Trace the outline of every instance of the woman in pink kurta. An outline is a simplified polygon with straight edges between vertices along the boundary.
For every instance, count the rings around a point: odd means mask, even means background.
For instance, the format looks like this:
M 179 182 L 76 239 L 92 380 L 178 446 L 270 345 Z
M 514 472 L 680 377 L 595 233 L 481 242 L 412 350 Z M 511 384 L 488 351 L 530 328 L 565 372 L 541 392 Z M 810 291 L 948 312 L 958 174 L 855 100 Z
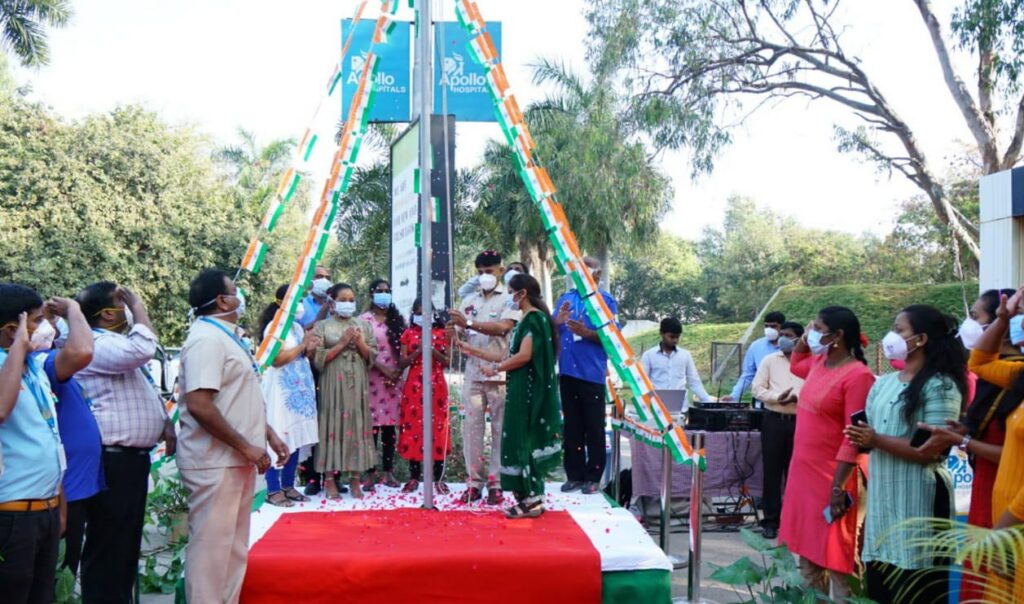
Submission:
M 376 279 L 371 283 L 370 292 L 372 299 L 370 308 L 359 317 L 366 320 L 372 327 L 378 350 L 375 362 L 369 373 L 369 396 L 375 444 L 382 441 L 382 474 L 377 476 L 376 467 L 369 470 L 365 487 L 372 491 L 374 482 L 379 482 L 389 487 L 399 487 L 393 473 L 394 458 L 397 441 L 397 427 L 399 423 L 402 389 L 402 371 L 399 367 L 399 349 L 401 336 L 405 329 L 405 322 L 397 308 L 393 303 L 390 284 L 386 280 Z
M 829 307 L 821 310 L 791 355 L 791 372 L 806 380 L 798 400 L 793 455 L 789 469 L 783 503 L 779 540 L 801 558 L 801 571 L 808 584 L 828 595 L 830 578 L 835 591 L 833 596 L 838 602 L 850 592 L 843 575 L 853 574 L 855 570 L 858 514 L 858 482 L 855 469 L 866 470 L 866 457 L 844 437 L 843 430 L 850 422 L 850 415 L 863 409 L 875 378 L 864 362 L 863 341 L 858 320 L 851 310 L 841 307 Z M 830 525 L 826 520 L 826 507 L 834 520 Z

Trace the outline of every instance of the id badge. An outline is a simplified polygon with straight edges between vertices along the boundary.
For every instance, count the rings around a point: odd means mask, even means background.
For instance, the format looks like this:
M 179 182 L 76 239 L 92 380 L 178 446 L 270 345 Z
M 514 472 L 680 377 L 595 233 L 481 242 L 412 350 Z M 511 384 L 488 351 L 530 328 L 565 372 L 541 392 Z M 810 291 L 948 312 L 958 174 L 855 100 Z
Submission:
M 67 467 L 67 461 L 66 456 L 65 449 L 62 443 L 58 443 L 58 456 L 60 468 L 62 474 L 66 471 Z

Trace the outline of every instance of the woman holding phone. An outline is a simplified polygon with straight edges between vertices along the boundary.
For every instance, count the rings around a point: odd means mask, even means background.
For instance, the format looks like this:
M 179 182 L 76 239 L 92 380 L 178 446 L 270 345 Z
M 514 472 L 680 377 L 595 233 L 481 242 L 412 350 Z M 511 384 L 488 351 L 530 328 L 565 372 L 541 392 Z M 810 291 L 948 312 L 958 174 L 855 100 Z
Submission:
M 791 372 L 805 380 L 798 407 L 793 450 L 783 502 L 779 540 L 800 557 L 800 570 L 807 584 L 828 595 L 831 587 L 835 601 L 841 601 L 851 593 L 846 578 L 855 572 L 859 485 L 855 471 L 864 461 L 857 448 L 842 436 L 852 414 L 864 409 L 867 395 L 875 379 L 866 365 L 863 350 L 865 343 L 857 316 L 847 308 L 834 306 L 822 309 L 806 331 L 791 355 Z
M 901 523 L 912 518 L 932 517 L 950 519 L 954 512 L 952 479 L 945 465 L 945 454 L 926 454 L 917 448 L 930 436 L 925 430 L 916 435 L 919 423 L 940 424 L 958 419 L 967 391 L 966 361 L 955 320 L 928 305 L 911 305 L 897 315 L 891 330 L 881 342 L 886 359 L 905 362 L 903 369 L 883 376 L 876 381 L 868 396 L 866 408 L 868 421 L 847 427 L 844 433 L 851 442 L 870 451 L 868 502 L 862 559 L 867 567 L 868 597 L 880 602 L 928 604 L 945 600 L 949 587 L 949 570 L 934 567 L 933 561 L 922 555 L 898 528 Z

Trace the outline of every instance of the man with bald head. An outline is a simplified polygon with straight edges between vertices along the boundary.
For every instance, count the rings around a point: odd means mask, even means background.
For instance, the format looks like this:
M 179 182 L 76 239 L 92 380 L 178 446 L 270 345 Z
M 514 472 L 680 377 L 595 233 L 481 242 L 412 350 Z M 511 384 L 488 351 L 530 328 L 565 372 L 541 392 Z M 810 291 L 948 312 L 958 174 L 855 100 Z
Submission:
M 571 280 L 567 280 L 568 291 L 561 296 L 554 307 L 554 321 L 560 331 L 559 364 L 559 386 L 564 419 L 563 459 L 567 478 L 562 487 L 563 492 L 581 491 L 585 494 L 598 493 L 605 466 L 605 412 L 606 390 L 605 386 L 607 357 L 596 331 L 599 326 L 593 324 L 587 314 L 584 299 L 574 287 Z M 590 270 L 595 282 L 600 282 L 602 271 L 599 261 L 592 257 L 584 257 L 583 262 Z M 609 292 L 598 290 L 616 320 L 617 304 Z

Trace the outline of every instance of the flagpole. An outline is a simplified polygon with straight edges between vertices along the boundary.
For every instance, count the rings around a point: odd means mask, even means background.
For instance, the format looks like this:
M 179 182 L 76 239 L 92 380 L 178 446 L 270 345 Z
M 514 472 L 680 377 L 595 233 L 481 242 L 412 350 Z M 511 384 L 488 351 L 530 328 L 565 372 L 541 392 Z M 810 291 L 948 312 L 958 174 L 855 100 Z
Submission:
M 421 294 L 422 330 L 421 351 L 422 355 L 423 455 L 422 460 L 424 497 L 422 506 L 426 509 L 434 509 L 433 496 L 432 379 L 432 338 L 433 320 L 432 297 L 432 245 L 431 241 L 433 218 L 431 179 L 431 120 L 433 89 L 431 0 L 417 0 L 417 12 L 418 34 L 416 49 L 419 66 L 419 105 L 417 109 L 419 118 L 420 168 L 420 233 L 421 255 Z

